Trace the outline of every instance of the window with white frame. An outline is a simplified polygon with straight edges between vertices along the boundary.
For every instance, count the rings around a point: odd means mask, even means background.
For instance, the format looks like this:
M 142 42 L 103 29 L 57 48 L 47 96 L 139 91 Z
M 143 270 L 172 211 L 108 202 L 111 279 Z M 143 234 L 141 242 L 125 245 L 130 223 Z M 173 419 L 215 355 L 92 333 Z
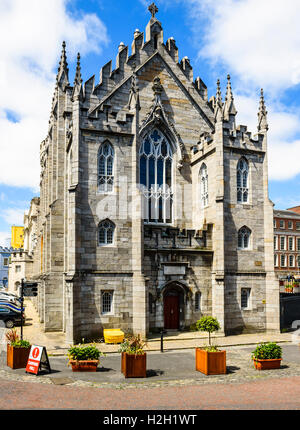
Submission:
M 5 257 L 4 257 L 3 261 L 3 265 L 6 266 L 10 265 L 9 264 L 9 258 Z
M 300 268 L 300 255 L 298 255 L 297 258 L 298 267 Z
M 280 260 L 280 267 L 286 267 L 286 255 L 282 254 L 281 253 Z
M 251 233 L 250 229 L 245 226 L 238 231 L 238 248 L 241 249 L 249 249 L 250 247 L 250 237 Z
M 195 311 L 200 311 L 201 309 L 201 292 L 196 292 L 195 295 Z
M 280 228 L 283 229 L 285 228 L 285 224 L 284 220 L 280 220 Z
M 277 241 L 277 236 L 274 236 L 274 250 L 278 249 L 277 247 L 278 239 Z
M 288 240 L 288 249 L 290 250 L 294 250 L 294 239 L 293 237 L 289 237 Z
M 300 251 L 300 238 L 297 238 L 297 251 Z
M 98 158 L 98 191 L 102 193 L 111 192 L 113 191 L 114 181 L 113 167 L 114 165 L 114 150 L 112 146 L 109 142 L 105 142 L 99 147 Z
M 200 193 L 201 205 L 202 207 L 206 207 L 208 204 L 208 177 L 207 168 L 206 164 L 203 163 L 200 169 Z
M 289 255 L 289 267 L 294 267 L 295 265 L 295 259 L 294 255 Z
M 104 314 L 111 314 L 113 311 L 113 291 L 102 291 L 101 294 L 101 313 Z
M 296 222 L 296 230 L 300 230 L 300 222 Z
M 114 239 L 115 225 L 112 221 L 111 221 L 107 219 L 102 221 L 101 221 L 98 226 L 98 244 L 102 246 L 104 245 L 108 245 L 113 244 Z
M 274 266 L 277 267 L 278 267 L 278 254 L 274 254 Z
M 285 236 L 281 236 L 280 239 L 280 250 L 285 250 L 285 246 L 286 240 Z
M 239 161 L 237 165 L 237 202 L 240 203 L 248 203 L 249 191 L 248 179 L 249 171 L 249 166 L 247 161 L 244 157 L 239 160 Z
M 242 288 L 241 291 L 241 308 L 244 309 L 250 308 L 250 299 L 251 289 L 249 288 Z
M 143 213 L 144 221 L 148 223 L 172 223 L 172 217 L 173 202 L 172 181 L 173 151 L 170 143 L 166 137 L 159 129 L 155 128 L 148 133 L 144 138 L 141 145 L 139 154 L 140 158 L 140 184 L 144 198 L 143 203 Z
M 274 218 L 273 223 L 274 228 L 276 228 L 276 218 L 275 220 Z
M 293 229 L 293 222 L 292 221 L 288 221 L 288 229 Z

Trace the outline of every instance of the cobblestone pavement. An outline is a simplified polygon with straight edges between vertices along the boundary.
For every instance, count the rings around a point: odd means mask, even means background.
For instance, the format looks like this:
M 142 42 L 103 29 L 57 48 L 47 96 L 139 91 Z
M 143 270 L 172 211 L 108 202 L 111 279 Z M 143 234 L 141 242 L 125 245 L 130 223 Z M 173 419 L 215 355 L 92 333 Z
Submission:
M 125 378 L 120 370 L 120 355 L 110 354 L 101 360 L 98 373 L 82 373 L 72 372 L 71 368 L 67 366 L 67 359 L 63 357 L 50 357 L 50 362 L 53 373 L 45 373 L 38 376 L 26 374 L 24 369 L 12 370 L 5 365 L 5 353 L 0 361 L 0 378 L 14 381 L 58 385 L 68 385 L 76 387 L 107 388 L 122 389 L 151 388 L 155 387 L 218 384 L 234 384 L 249 381 L 257 381 L 275 378 L 300 377 L 300 347 L 292 344 L 282 345 L 283 351 L 283 361 L 280 369 L 275 370 L 257 371 L 254 367 L 251 358 L 252 347 L 230 347 L 226 349 L 227 359 L 227 375 L 213 375 L 207 376 L 195 370 L 195 350 L 189 350 L 163 353 L 151 352 L 147 353 L 147 378 Z

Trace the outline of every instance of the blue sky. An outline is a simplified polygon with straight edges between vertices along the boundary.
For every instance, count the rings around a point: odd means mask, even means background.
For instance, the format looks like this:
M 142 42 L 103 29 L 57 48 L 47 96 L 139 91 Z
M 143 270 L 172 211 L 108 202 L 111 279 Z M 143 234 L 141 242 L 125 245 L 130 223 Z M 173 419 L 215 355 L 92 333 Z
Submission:
M 123 41 L 130 49 L 135 29 L 144 31 L 150 16 L 147 7 L 152 1 L 140 0 L 121 1 L 87 0 L 0 0 L 0 38 L 6 41 L 1 50 L 0 65 L 0 244 L 5 244 L 5 239 L 10 237 L 11 224 L 22 225 L 24 211 L 28 210 L 31 198 L 39 194 L 39 144 L 47 135 L 49 115 L 62 42 L 66 40 L 69 69 L 69 80 L 73 83 L 77 52 L 81 53 L 82 74 L 84 81 L 94 75 L 99 80 L 100 68 L 112 58 L 114 67 L 119 44 Z M 254 134 L 257 130 L 257 118 L 260 90 L 263 86 L 269 117 L 269 194 L 277 209 L 283 209 L 300 204 L 300 28 L 298 24 L 300 15 L 300 2 L 293 0 L 203 0 L 156 0 L 159 10 L 157 17 L 164 27 L 164 41 L 173 36 L 179 49 L 179 58 L 189 57 L 194 70 L 194 78 L 200 76 L 207 86 L 209 98 L 215 94 L 217 78 L 221 81 L 223 98 L 226 90 L 226 75 L 230 73 L 238 114 L 236 123 L 246 125 Z

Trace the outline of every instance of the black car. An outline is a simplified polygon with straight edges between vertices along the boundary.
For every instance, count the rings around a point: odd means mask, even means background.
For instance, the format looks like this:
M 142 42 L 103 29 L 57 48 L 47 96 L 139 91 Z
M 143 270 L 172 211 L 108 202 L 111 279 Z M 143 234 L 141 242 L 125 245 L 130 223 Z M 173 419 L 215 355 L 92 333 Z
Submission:
M 22 317 L 21 316 L 22 314 L 11 307 L 8 304 L 0 303 L 0 318 L 4 323 L 6 328 L 12 328 L 17 325 L 20 325 Z M 23 324 L 25 324 L 25 315 L 23 312 Z

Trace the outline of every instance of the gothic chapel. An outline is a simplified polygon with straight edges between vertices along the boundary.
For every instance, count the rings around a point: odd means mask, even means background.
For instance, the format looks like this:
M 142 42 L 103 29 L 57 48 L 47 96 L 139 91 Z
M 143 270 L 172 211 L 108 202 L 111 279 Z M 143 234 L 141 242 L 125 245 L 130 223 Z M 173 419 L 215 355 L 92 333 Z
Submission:
M 45 331 L 63 331 L 68 342 L 101 337 L 103 328 L 115 328 L 144 335 L 159 330 L 187 330 L 203 315 L 213 315 L 220 321 L 222 334 L 279 330 L 279 288 L 274 276 L 273 255 L 273 205 L 268 196 L 267 117 L 263 93 L 261 92 L 258 117 L 258 133 L 254 136 L 243 125 L 236 125 L 236 110 L 229 76 L 224 102 L 218 80 L 216 95 L 208 99 L 207 88 L 199 76 L 194 81 L 192 65 L 186 56 L 180 61 L 174 37 L 164 42 L 162 25 L 157 18 L 157 7 L 153 4 L 148 8 L 152 15 L 145 32 L 135 31 L 130 52 L 122 42 L 119 46 L 114 70 L 111 61 L 101 68 L 99 83 L 94 76 L 82 83 L 79 53 L 73 87 L 69 82 L 65 42 L 62 51 L 53 99 L 47 137 L 41 144 L 40 210 L 38 224 L 38 241 L 34 252 L 35 272 L 32 277 L 40 282 L 36 306 Z

